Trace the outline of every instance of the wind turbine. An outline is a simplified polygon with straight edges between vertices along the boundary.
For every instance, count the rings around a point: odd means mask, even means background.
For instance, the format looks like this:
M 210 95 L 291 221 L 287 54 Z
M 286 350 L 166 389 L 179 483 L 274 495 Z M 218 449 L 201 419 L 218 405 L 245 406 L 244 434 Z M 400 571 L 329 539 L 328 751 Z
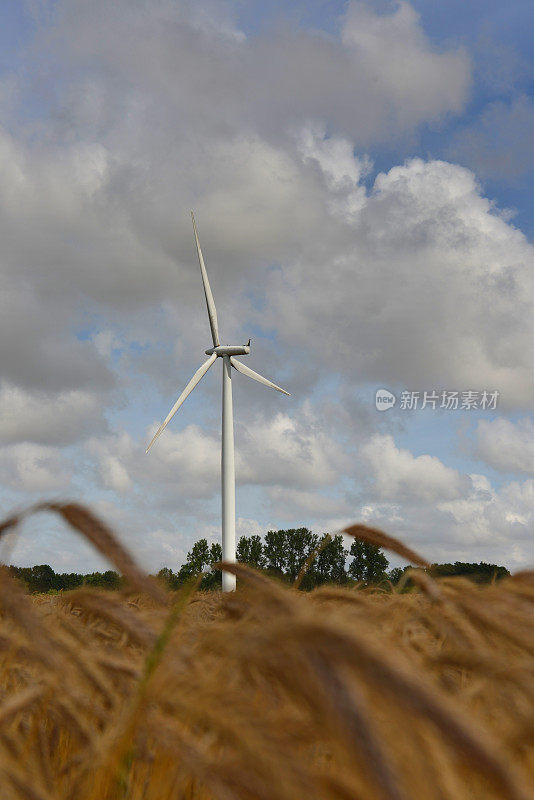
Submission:
M 234 356 L 250 354 L 250 338 L 247 345 L 221 345 L 219 335 L 216 309 L 208 278 L 200 245 L 193 212 L 191 212 L 194 234 L 210 324 L 213 346 L 205 351 L 209 357 L 195 373 L 181 394 L 154 436 L 147 448 L 147 453 L 180 407 L 216 360 L 222 357 L 223 365 L 222 401 L 221 493 L 222 497 L 222 546 L 223 560 L 232 563 L 236 561 L 235 520 L 235 476 L 232 383 L 232 367 L 244 375 L 289 396 L 288 392 L 249 368 Z M 236 576 L 223 571 L 222 580 L 222 591 L 233 591 L 236 585 Z

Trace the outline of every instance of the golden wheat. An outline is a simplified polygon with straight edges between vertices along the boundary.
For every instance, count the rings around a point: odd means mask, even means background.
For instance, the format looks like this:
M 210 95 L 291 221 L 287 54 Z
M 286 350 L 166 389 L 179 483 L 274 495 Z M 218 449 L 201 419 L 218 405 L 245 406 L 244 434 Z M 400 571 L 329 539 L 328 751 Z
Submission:
M 8 800 L 171 800 L 291 800 L 462 800 L 503 798 L 521 800 L 534 797 L 534 576 L 529 571 L 484 588 L 460 579 L 434 579 L 417 568 L 410 575 L 414 589 L 409 592 L 324 587 L 308 594 L 280 584 L 241 565 L 227 565 L 238 577 L 237 593 L 200 593 L 192 583 L 177 593 L 167 593 L 143 572 L 106 526 L 86 509 L 74 504 L 41 504 L 0 524 L 0 533 L 13 528 L 29 512 L 46 510 L 57 513 L 98 548 L 129 580 L 129 588 L 118 594 L 83 588 L 60 595 L 29 597 L 5 571 L 0 576 L 0 798 Z M 380 531 L 357 524 L 346 532 L 395 551 L 421 567 L 427 563 L 421 556 Z

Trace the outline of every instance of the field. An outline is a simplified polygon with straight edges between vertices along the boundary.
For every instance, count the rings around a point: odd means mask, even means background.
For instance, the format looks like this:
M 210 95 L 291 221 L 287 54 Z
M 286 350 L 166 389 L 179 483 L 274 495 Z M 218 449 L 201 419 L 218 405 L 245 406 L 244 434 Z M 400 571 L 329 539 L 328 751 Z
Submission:
M 199 593 L 193 585 L 171 594 L 143 574 L 106 527 L 80 506 L 47 504 L 39 507 L 59 514 L 103 552 L 130 581 L 130 590 L 120 593 L 83 589 L 55 596 L 29 596 L 4 571 L 0 580 L 0 795 L 3 800 L 108 800 L 122 798 L 151 800 L 217 798 L 245 800 L 370 800 L 500 798 L 523 800 L 534 797 L 534 573 L 523 573 L 483 588 L 461 579 L 434 580 L 421 571 L 413 571 L 416 589 L 410 593 L 323 588 L 310 593 L 301 592 L 236 565 L 239 587 L 235 594 Z M 379 532 L 357 527 L 356 532 L 416 560 L 418 556 Z M 17 526 L 18 516 L 0 525 L 0 533 Z

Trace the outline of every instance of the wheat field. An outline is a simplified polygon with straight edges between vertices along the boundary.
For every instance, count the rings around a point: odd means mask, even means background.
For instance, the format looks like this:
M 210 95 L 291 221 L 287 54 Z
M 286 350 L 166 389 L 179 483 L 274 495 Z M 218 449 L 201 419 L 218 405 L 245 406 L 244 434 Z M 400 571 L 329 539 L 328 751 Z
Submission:
M 323 588 L 305 594 L 237 564 L 238 591 L 229 595 L 199 592 L 193 583 L 172 594 L 144 574 L 106 526 L 82 506 L 47 502 L 25 512 L 52 511 L 83 535 L 128 578 L 129 588 L 120 593 L 83 589 L 53 596 L 29 596 L 3 569 L 0 578 L 0 797 L 4 800 L 218 799 L 225 800 L 465 800 L 473 798 L 519 800 L 534 797 L 534 573 L 525 572 L 484 588 L 458 578 L 435 580 L 419 569 L 413 572 L 414 591 Z M 423 567 L 425 560 L 379 530 L 356 525 L 347 532 L 389 548 Z M 0 524 L 0 534 L 15 529 L 24 513 Z

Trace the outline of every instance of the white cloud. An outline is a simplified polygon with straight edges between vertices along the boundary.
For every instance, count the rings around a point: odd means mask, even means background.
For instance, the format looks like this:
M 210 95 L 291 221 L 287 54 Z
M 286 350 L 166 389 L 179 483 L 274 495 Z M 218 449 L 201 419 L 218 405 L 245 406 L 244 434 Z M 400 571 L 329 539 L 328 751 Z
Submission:
M 113 330 L 101 330 L 93 335 L 92 340 L 99 355 L 106 358 L 110 357 L 115 349 L 119 349 L 121 346 L 121 341 Z
M 262 524 L 256 520 L 242 517 L 238 517 L 236 520 L 236 531 L 237 541 L 242 536 L 247 536 L 249 537 L 255 535 L 263 536 L 267 531 L 273 527 L 270 523 Z M 218 530 L 217 535 L 218 537 Z
M 461 497 L 465 492 L 470 482 L 460 475 L 457 471 L 446 466 L 436 456 L 424 455 L 414 457 L 409 450 L 397 448 L 392 436 L 377 434 L 361 447 L 361 453 L 365 464 L 370 467 L 373 486 L 379 499 L 383 501 L 393 501 L 433 503 L 439 500 L 451 500 Z
M 364 380 L 411 389 L 450 389 L 499 390 L 501 406 L 530 407 L 534 393 L 534 319 L 530 312 L 534 299 L 534 249 L 521 233 L 495 212 L 489 201 L 482 196 L 473 172 L 447 162 L 413 159 L 378 176 L 364 206 L 352 222 L 343 224 L 338 217 L 324 221 L 319 236 L 304 244 L 300 255 L 271 276 L 269 320 L 287 344 L 316 356 L 350 380 Z
M 329 199 L 329 209 L 332 214 L 338 213 L 350 219 L 366 204 L 366 189 L 360 182 L 372 169 L 372 162 L 366 155 L 361 158 L 355 157 L 353 143 L 347 139 L 338 137 L 327 137 L 325 128 L 317 126 L 305 126 L 297 135 L 298 147 L 304 161 L 317 165 L 324 180 Z
M 71 471 L 59 449 L 31 443 L 24 442 L 6 447 L 0 449 L 0 480 L 2 484 L 19 491 L 38 493 L 66 489 L 70 486 L 71 476 Z
M 493 420 L 480 420 L 476 430 L 476 441 L 475 452 L 477 456 L 499 471 L 524 473 L 534 475 L 534 424 L 531 419 L 526 418 L 514 423 L 504 418 L 497 418 Z
M 151 481 L 176 492 L 177 496 L 200 497 L 211 496 L 218 486 L 220 478 L 220 437 L 204 432 L 198 425 L 190 425 L 181 430 L 175 431 L 166 431 L 167 435 L 160 438 L 147 457 L 150 461 L 150 466 L 145 467 L 147 475 Z M 147 441 L 156 431 L 158 427 L 154 426 L 149 432 Z
M 508 562 L 516 560 L 511 551 L 515 545 L 519 545 L 524 557 L 534 563 L 534 553 L 530 546 L 530 538 L 531 524 L 534 519 L 534 481 L 528 480 L 523 483 L 513 482 L 496 491 L 487 484 L 482 486 L 475 486 L 473 492 L 464 500 L 440 504 L 439 509 L 447 512 L 452 516 L 453 524 L 450 533 L 450 542 L 463 540 L 466 545 L 473 544 L 480 550 L 496 550 L 500 552 L 500 558 Z
M 136 441 L 128 433 L 91 440 L 86 449 L 95 458 L 100 482 L 104 488 L 126 493 L 135 485 L 141 487 L 151 496 L 155 491 L 160 498 L 162 493 L 178 504 L 186 498 L 201 498 L 211 496 L 218 485 L 220 469 L 220 443 L 215 438 L 204 432 L 196 425 L 190 425 L 180 431 L 167 430 L 149 454 L 145 454 L 144 441 Z M 154 425 L 147 434 L 146 441 L 150 441 L 158 426 Z
M 460 108 L 467 96 L 469 64 L 462 51 L 434 52 L 410 6 L 400 3 L 391 14 L 379 15 L 356 3 L 350 7 L 340 41 L 292 29 L 277 36 L 244 37 L 230 9 L 215 11 L 212 5 L 128 3 L 80 2 L 58 4 L 34 45 L 34 58 L 45 58 L 52 87 L 46 119 L 33 137 L 2 131 L 0 143 L 4 152 L 0 216 L 5 274 L 11 278 L 20 297 L 18 308 L 11 297 L 1 326 L 5 371 L 14 385 L 79 388 L 92 380 L 103 386 L 109 377 L 103 363 L 113 343 L 112 316 L 127 322 L 133 333 L 145 337 L 149 308 L 164 302 L 169 313 L 160 334 L 188 339 L 200 324 L 201 300 L 186 208 L 195 205 L 218 303 L 225 306 L 231 334 L 236 309 L 245 324 L 251 288 L 260 292 L 267 264 L 288 264 L 299 253 L 331 254 L 325 266 L 337 283 L 361 231 L 340 228 L 335 217 L 355 219 L 367 204 L 360 179 L 370 165 L 366 156 L 353 157 L 354 143 L 375 142 L 378 134 L 395 137 L 440 114 Z M 106 330 L 87 341 L 73 341 L 73 327 L 94 314 Z M 426 83 L 404 81 L 401 92 L 397 58 L 419 66 Z M 19 102 L 31 103 L 31 84 L 19 86 Z M 392 37 L 400 49 L 387 66 L 383 54 L 391 50 Z M 374 69 L 382 63 L 378 85 Z M 54 58 L 48 48 L 53 38 Z
M 95 458 L 102 486 L 124 493 L 135 483 L 150 492 L 161 491 L 176 504 L 189 500 L 211 497 L 220 490 L 220 434 L 207 432 L 196 425 L 188 425 L 180 430 L 167 429 L 146 456 L 141 441 L 136 441 L 127 433 L 90 440 L 87 450 Z M 310 410 L 305 407 L 296 420 L 279 412 L 271 418 L 258 417 L 246 426 L 239 423 L 236 430 L 236 476 L 238 485 L 278 486 L 295 489 L 313 489 L 335 484 L 348 462 L 344 449 L 312 420 Z M 159 425 L 155 424 L 147 432 L 146 441 L 150 440 Z
M 241 429 L 238 441 L 239 448 L 238 477 L 242 482 L 306 489 L 323 487 L 335 483 L 343 469 L 347 467 L 347 458 L 342 447 L 322 429 L 320 422 L 314 421 L 312 409 L 305 405 L 298 410 L 294 418 L 280 412 L 270 419 L 258 418 L 246 427 Z
M 360 518 L 370 524 L 377 525 L 415 548 L 431 561 L 440 562 L 469 561 L 503 564 L 514 571 L 534 564 L 534 551 L 531 540 L 531 531 L 534 520 L 534 481 L 513 482 L 496 489 L 484 475 L 472 474 L 462 478 L 469 478 L 461 494 L 450 499 L 439 499 L 432 503 L 422 503 L 416 498 L 402 497 L 399 502 L 383 502 L 380 497 L 372 499 L 362 506 Z
M 100 464 L 100 471 L 103 485 L 121 494 L 127 492 L 132 486 L 132 481 L 126 469 L 117 457 L 110 454 L 106 454 L 101 457 Z

